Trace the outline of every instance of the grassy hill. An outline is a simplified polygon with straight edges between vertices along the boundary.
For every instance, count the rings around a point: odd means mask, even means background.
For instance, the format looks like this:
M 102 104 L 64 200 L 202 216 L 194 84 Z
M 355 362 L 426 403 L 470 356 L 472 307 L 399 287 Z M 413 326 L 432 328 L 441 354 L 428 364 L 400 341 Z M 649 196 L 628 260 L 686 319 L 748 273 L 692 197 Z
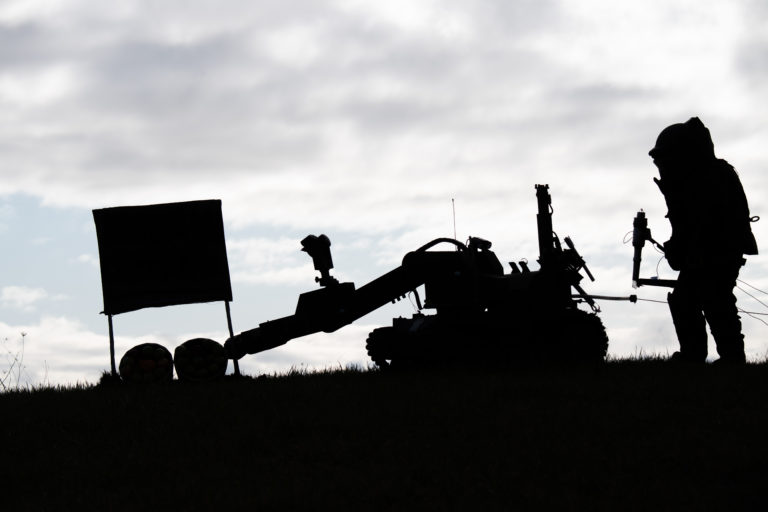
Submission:
M 680 367 L 657 361 L 617 361 L 595 367 L 518 369 L 505 371 L 451 370 L 385 374 L 377 371 L 346 371 L 225 381 L 206 385 L 171 384 L 159 387 L 99 386 L 75 389 L 45 389 L 1 394 L 3 464 L 1 476 L 4 510 L 133 510 L 260 510 L 324 508 L 393 510 L 522 509 L 598 510 L 753 509 L 763 502 L 768 478 L 767 426 L 768 364 L 740 368 Z

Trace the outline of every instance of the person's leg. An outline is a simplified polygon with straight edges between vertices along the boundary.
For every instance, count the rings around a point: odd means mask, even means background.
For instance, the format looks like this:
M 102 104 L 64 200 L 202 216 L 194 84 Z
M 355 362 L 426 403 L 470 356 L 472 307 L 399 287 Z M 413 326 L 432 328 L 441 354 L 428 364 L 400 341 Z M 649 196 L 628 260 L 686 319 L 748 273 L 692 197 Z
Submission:
M 705 362 L 707 355 L 707 338 L 705 317 L 702 311 L 701 300 L 696 281 L 694 276 L 684 270 L 679 275 L 677 283 L 673 291 L 667 295 L 670 310 L 680 346 L 680 352 L 676 359 L 691 362 Z
M 745 363 L 744 337 L 736 303 L 736 298 L 733 293 L 739 268 L 730 268 L 715 273 L 710 278 L 706 287 L 703 291 L 703 310 L 711 332 L 715 340 L 720 357 L 724 362 Z

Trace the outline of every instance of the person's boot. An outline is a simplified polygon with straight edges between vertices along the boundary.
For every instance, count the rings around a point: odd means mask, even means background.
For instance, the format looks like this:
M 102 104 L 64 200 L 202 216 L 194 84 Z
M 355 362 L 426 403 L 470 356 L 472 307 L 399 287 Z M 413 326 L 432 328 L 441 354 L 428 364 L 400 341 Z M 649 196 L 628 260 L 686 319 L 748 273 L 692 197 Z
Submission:
M 668 295 L 668 303 L 680 346 L 680 351 L 673 354 L 671 359 L 675 362 L 692 363 L 705 363 L 707 355 L 707 341 L 706 324 L 703 314 L 692 304 L 685 300 L 681 300 L 680 296 L 671 291 Z
M 735 302 L 735 297 L 725 295 L 725 297 L 719 296 L 715 300 L 705 301 L 705 315 L 715 342 L 720 359 L 715 362 L 719 365 L 744 365 L 746 361 L 744 343 L 741 322 Z
M 694 357 L 688 354 L 684 353 L 680 351 L 675 351 L 670 357 L 668 361 L 674 364 L 704 364 L 706 361 L 706 357 Z
M 724 357 L 722 356 L 717 360 L 713 361 L 712 365 L 716 367 L 731 367 L 742 366 L 746 365 L 746 357 L 744 356 L 740 357 L 736 356 L 728 356 Z

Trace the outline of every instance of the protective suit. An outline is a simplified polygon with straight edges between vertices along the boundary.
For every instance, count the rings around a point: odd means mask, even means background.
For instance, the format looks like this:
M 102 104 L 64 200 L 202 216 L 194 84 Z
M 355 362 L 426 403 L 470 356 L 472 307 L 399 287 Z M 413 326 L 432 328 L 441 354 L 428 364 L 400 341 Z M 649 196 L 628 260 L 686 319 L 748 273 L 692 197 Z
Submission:
M 673 356 L 677 361 L 704 362 L 707 356 L 707 322 L 715 341 L 722 362 L 741 363 L 745 361 L 744 340 L 733 291 L 745 254 L 757 254 L 757 246 L 751 230 L 748 202 L 736 171 L 726 160 L 716 158 L 710 132 L 699 119 L 695 117 L 684 123 L 669 126 L 661 132 L 650 154 L 659 170 L 660 178 L 654 178 L 666 201 L 672 232 L 671 239 L 664 244 L 666 257 L 671 267 L 680 272 L 675 288 L 669 295 L 669 304 L 681 349 Z

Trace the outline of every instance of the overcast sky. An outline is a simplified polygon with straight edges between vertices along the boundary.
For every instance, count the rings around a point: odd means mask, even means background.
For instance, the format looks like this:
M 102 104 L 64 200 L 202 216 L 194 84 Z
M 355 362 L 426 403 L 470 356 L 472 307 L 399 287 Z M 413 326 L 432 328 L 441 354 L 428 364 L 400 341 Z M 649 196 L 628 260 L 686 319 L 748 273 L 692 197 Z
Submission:
M 1 0 L 0 11 L 0 336 L 3 357 L 19 354 L 23 337 L 25 378 L 31 384 L 94 381 L 109 364 L 106 320 L 103 314 L 93 208 L 199 199 L 222 199 L 234 295 L 233 316 L 236 332 L 293 312 L 298 293 L 316 288 L 311 262 L 298 243 L 307 233 L 326 233 L 333 242 L 335 275 L 360 285 L 398 265 L 404 254 L 435 237 L 453 235 L 451 199 L 455 199 L 457 237 L 479 236 L 491 240 L 501 260 L 537 259 L 534 183 L 549 183 L 553 194 L 555 231 L 573 238 L 598 280 L 587 289 L 598 294 L 629 295 L 632 249 L 622 241 L 640 207 L 647 211 L 655 239 L 668 238 L 664 201 L 652 181 L 656 170 L 647 154 L 661 128 L 696 115 L 711 129 L 717 153 L 738 169 L 754 215 L 763 215 L 768 189 L 768 3 L 759 1 L 550 1 L 312 0 L 186 1 Z M 249 373 L 364 363 L 366 332 L 413 308 L 406 302 L 370 315 L 334 334 L 312 336 L 242 361 Z M 226 327 L 223 304 L 207 304 L 140 311 L 115 317 L 118 358 L 135 343 L 155 340 L 172 350 L 185 339 L 202 335 L 224 342 Z M 603 303 L 602 317 L 611 339 L 611 354 L 670 353 L 678 346 L 665 304 Z M 762 359 L 768 352 L 768 326 L 748 316 L 743 319 L 749 357 Z M 756 288 L 768 289 L 768 258 L 752 256 L 741 277 Z M 765 313 L 765 307 L 737 289 L 740 308 Z M 762 252 L 768 237 L 768 217 L 753 226 Z M 659 256 L 647 249 L 643 274 L 655 275 Z M 663 300 L 666 290 L 642 290 L 640 297 Z M 675 273 L 661 261 L 660 277 L 675 278 Z M 0 357 L 0 372 L 10 365 Z

